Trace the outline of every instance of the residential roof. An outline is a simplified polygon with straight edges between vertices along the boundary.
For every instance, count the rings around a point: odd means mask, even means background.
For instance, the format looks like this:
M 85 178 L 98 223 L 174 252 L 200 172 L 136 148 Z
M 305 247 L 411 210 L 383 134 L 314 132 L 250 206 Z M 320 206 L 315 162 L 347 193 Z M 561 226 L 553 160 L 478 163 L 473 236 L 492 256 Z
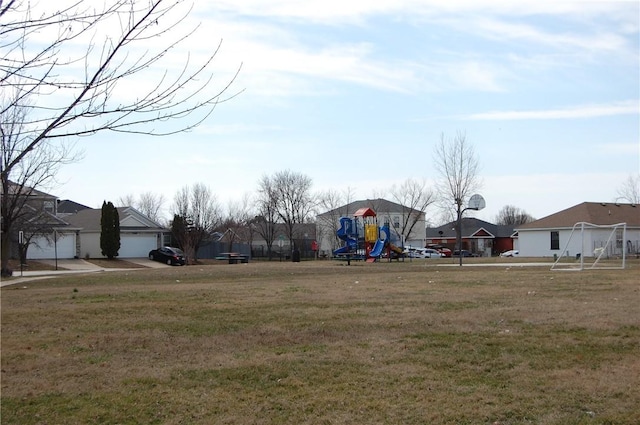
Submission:
M 462 218 L 462 238 L 468 238 L 480 236 L 484 237 L 491 235 L 494 237 L 510 237 L 514 232 L 513 226 L 496 225 L 476 218 L 468 217 Z M 453 221 L 435 228 L 426 228 L 426 239 L 448 239 L 457 237 L 455 228 L 457 222 Z
M 11 195 L 21 194 L 24 195 L 28 195 L 33 198 L 48 198 L 55 199 L 55 196 L 39 190 L 33 188 L 29 186 L 19 184 L 9 180 L 8 185 L 8 193 Z M 0 193 L 4 194 L 3 188 L 0 184 Z
M 139 230 L 162 231 L 166 230 L 160 225 L 131 207 L 117 207 L 120 223 L 121 230 Z M 73 226 L 80 228 L 85 231 L 101 231 L 101 227 L 100 223 L 102 214 L 102 210 L 89 208 L 81 210 L 76 213 L 64 217 L 64 220 Z M 130 224 L 135 222 L 135 226 Z
M 360 208 L 354 213 L 354 217 L 375 217 L 376 215 L 375 211 L 373 209 L 369 208 Z
M 34 209 L 28 221 L 30 223 L 34 226 L 41 226 L 53 228 L 57 230 L 78 230 L 71 226 L 65 221 L 60 217 L 53 214 L 47 211 L 38 211 Z M 25 208 L 32 208 L 29 206 L 25 206 Z
M 90 207 L 86 206 L 70 200 L 58 200 L 57 209 L 58 214 L 73 214 L 85 209 L 90 209 Z
M 627 226 L 640 227 L 640 207 L 635 204 L 584 202 L 535 221 L 519 226 L 517 230 L 524 230 L 556 228 L 572 228 L 576 223 L 583 222 L 600 225 L 608 225 L 622 223 L 627 223 Z

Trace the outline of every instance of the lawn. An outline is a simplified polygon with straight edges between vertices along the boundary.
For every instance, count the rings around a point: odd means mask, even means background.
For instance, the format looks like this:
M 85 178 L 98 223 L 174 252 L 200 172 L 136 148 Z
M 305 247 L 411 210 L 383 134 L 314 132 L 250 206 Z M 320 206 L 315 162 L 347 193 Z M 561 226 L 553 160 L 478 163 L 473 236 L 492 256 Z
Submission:
M 562 424 L 637 424 L 640 413 L 640 263 L 633 259 L 626 269 L 575 272 L 550 271 L 548 267 L 518 267 L 505 260 L 497 267 L 452 267 L 450 262 L 415 261 L 370 264 L 323 261 L 210 265 L 106 272 L 36 281 L 2 288 L 1 424 Z

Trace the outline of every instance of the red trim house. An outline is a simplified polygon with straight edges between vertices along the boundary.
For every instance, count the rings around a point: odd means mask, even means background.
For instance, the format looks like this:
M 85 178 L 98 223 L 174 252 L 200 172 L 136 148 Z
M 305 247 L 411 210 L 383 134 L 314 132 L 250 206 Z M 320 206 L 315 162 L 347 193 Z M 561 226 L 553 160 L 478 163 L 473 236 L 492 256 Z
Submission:
M 496 225 L 474 218 L 462 218 L 462 249 L 471 251 L 473 253 L 482 256 L 491 256 L 498 255 L 502 252 L 513 249 L 516 233 L 513 226 Z M 439 227 L 426 229 L 426 243 L 443 245 L 452 250 L 457 249 L 456 244 L 456 231 L 455 233 L 456 222 L 451 222 Z

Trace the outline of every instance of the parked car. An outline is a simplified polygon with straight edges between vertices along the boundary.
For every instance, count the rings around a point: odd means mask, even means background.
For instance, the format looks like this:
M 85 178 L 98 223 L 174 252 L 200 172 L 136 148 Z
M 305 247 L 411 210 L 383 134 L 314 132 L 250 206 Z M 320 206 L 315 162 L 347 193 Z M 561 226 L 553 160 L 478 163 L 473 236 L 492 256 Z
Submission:
M 427 248 L 434 249 L 441 253 L 443 257 L 452 257 L 452 250 L 442 245 L 436 244 L 430 244 L 425 247 Z
M 434 249 L 430 248 L 406 247 L 405 252 L 404 250 L 405 255 L 411 258 L 440 258 L 444 256 L 438 251 Z
M 460 252 L 462 253 L 462 257 L 477 257 L 478 255 L 471 252 L 471 251 L 466 250 L 458 251 L 460 250 L 456 250 L 453 252 L 453 256 L 455 257 L 459 257 L 460 256 Z
M 152 250 L 149 253 L 149 259 L 155 261 L 163 262 L 169 265 L 185 265 L 186 263 L 184 252 L 178 248 L 165 246 L 158 249 Z
M 517 250 L 509 250 L 500 254 L 501 257 L 515 257 L 519 256 L 519 251 Z
M 445 256 L 438 250 L 430 248 L 425 248 L 423 252 L 425 256 L 425 258 L 440 258 Z

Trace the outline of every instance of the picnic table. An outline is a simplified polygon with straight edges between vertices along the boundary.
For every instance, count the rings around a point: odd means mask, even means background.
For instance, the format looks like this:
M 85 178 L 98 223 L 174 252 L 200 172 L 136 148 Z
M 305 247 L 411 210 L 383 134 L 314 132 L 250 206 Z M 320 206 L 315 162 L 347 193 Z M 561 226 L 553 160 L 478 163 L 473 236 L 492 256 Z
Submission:
M 249 256 L 247 255 L 242 254 L 233 252 L 230 252 L 226 253 L 221 253 L 217 256 L 214 258 L 217 260 L 223 260 L 228 261 L 229 264 L 246 263 L 250 262 L 249 261 Z

